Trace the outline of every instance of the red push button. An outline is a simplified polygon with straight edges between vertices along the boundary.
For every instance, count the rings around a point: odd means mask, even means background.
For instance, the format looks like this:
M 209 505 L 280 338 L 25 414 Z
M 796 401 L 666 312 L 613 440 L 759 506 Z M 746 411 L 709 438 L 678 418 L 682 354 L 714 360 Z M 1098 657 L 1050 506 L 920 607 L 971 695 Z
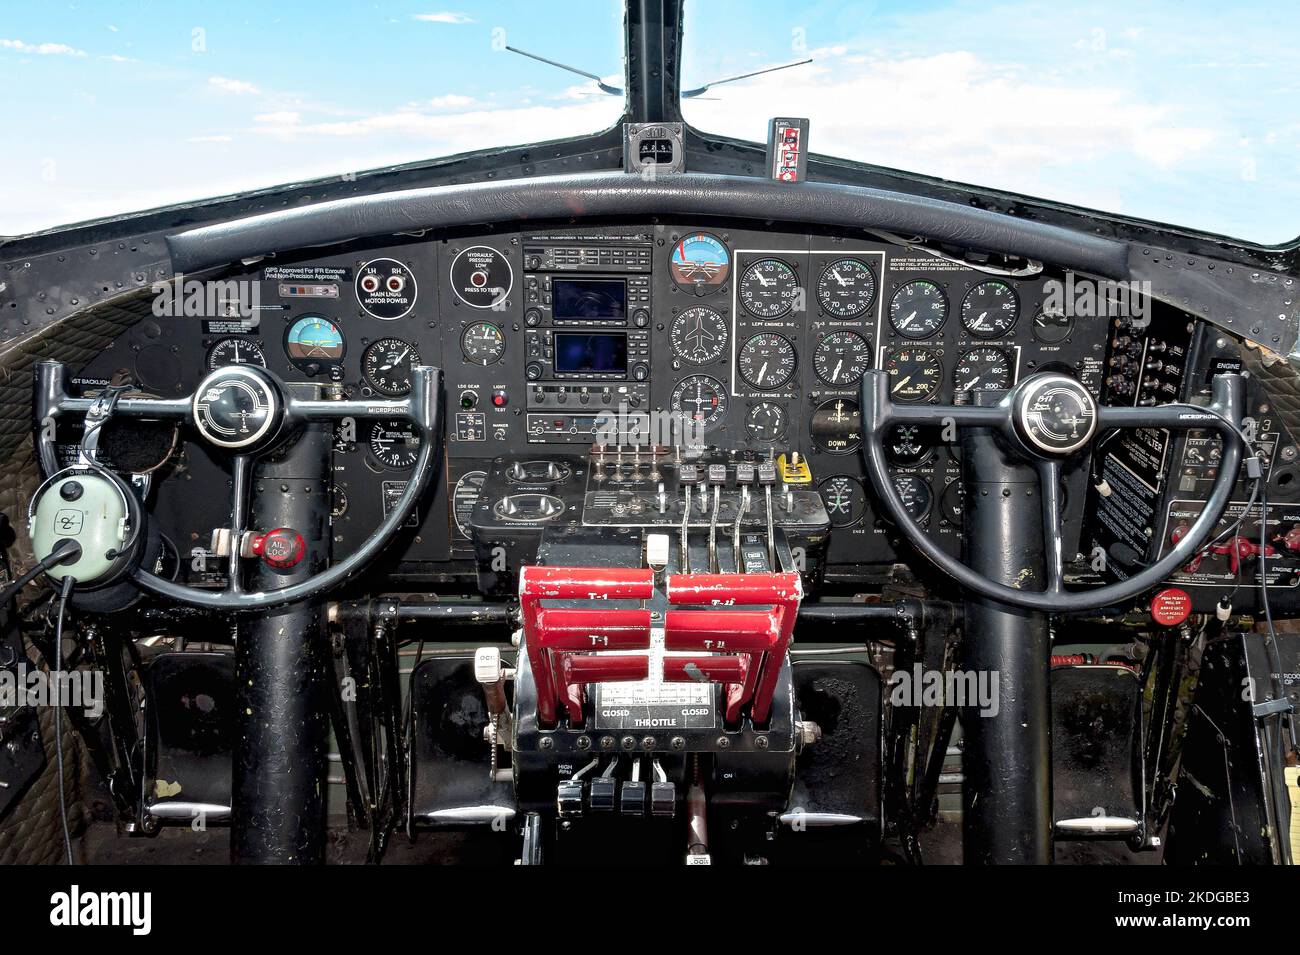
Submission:
M 1184 622 L 1190 615 L 1192 607 L 1190 596 L 1184 590 L 1177 588 L 1168 588 L 1156 594 L 1152 600 L 1151 607 L 1151 616 L 1156 623 L 1165 626 L 1175 626 Z
M 266 564 L 274 569 L 283 570 L 291 569 L 299 564 L 306 554 L 306 546 L 304 538 L 291 528 L 276 528 L 255 540 L 253 544 L 253 550 Z

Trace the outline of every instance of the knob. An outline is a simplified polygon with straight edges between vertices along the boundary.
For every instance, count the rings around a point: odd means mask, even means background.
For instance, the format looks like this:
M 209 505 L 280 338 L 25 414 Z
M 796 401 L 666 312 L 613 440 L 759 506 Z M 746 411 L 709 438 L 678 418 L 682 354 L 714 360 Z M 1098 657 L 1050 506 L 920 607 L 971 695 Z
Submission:
M 636 381 L 644 381 L 648 379 L 650 375 L 650 368 L 648 364 L 640 363 L 635 366 L 633 370 L 633 376 Z
M 525 322 L 528 327 L 536 327 L 541 323 L 542 315 L 538 309 L 529 309 L 525 314 Z
M 526 375 L 529 380 L 536 380 L 542 378 L 543 369 L 540 363 L 533 362 L 526 365 Z

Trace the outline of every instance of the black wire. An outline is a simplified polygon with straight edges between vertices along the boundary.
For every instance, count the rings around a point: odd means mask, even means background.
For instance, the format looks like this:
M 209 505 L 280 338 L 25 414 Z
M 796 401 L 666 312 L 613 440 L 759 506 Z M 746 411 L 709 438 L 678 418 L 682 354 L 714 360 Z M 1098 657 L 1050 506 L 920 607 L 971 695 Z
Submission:
M 62 563 L 73 562 L 79 558 L 82 552 L 81 544 L 70 538 L 64 538 L 57 543 L 53 552 L 36 564 L 24 575 L 0 592 L 0 605 L 8 604 L 23 588 L 40 574 Z
M 75 864 L 73 854 L 67 814 L 62 739 L 62 724 L 63 716 L 59 694 L 63 660 L 62 638 L 66 607 L 76 581 L 70 576 L 65 576 L 61 582 L 57 610 L 54 639 L 54 686 L 56 761 L 58 777 L 58 789 L 61 824 L 67 864 L 71 866 Z

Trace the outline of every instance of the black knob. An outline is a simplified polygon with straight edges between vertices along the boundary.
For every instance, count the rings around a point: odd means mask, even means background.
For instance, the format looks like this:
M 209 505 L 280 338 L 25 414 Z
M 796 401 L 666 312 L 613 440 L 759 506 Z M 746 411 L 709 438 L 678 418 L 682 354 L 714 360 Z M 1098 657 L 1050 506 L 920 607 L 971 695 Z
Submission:
M 526 367 L 526 375 L 529 380 L 536 380 L 541 378 L 543 373 L 542 366 L 538 363 L 529 363 Z
M 84 492 L 84 488 L 80 482 L 70 480 L 64 483 L 60 488 L 60 496 L 67 501 L 75 501 L 81 498 Z

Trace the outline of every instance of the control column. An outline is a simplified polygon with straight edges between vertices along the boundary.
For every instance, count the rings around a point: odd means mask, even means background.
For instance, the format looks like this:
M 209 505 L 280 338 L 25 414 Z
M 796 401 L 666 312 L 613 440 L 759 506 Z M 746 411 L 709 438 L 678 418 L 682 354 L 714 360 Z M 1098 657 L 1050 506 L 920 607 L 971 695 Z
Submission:
M 960 711 L 964 743 L 963 837 L 965 862 L 980 864 L 1044 864 L 1052 862 L 1049 665 L 1050 643 L 1046 617 L 970 594 L 966 599 L 962 665 L 969 674 L 989 673 L 999 686 L 997 712 L 991 713 L 972 701 Z M 1046 577 L 1038 477 L 1033 466 L 1007 460 L 990 429 L 963 428 L 962 456 L 965 479 L 963 515 L 966 563 L 986 579 L 1005 585 L 1041 590 Z
M 234 863 L 315 864 L 324 862 L 324 799 L 329 708 L 320 599 L 311 599 L 255 616 L 241 623 L 236 650 L 237 717 L 232 789 L 231 857 Z M 253 589 L 279 588 L 298 582 L 324 570 L 328 551 L 329 476 L 331 429 L 328 425 L 310 425 L 287 451 L 263 462 L 257 469 L 252 511 L 253 527 L 277 530 L 265 538 L 250 574 Z

